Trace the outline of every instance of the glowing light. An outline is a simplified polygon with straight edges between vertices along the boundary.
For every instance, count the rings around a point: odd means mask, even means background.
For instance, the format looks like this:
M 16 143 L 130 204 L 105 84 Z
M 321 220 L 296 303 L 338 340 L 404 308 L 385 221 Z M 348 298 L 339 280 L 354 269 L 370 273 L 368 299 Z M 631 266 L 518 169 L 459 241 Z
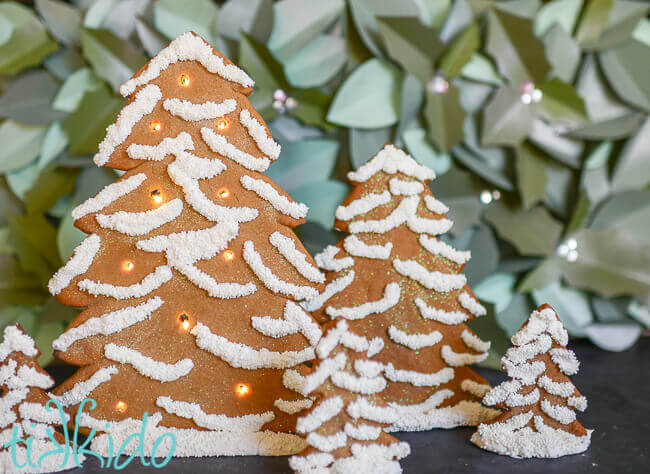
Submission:
M 129 260 L 125 260 L 124 262 L 123 260 L 122 267 L 123 271 L 128 272 L 132 271 L 134 268 L 134 264 L 133 262 Z
M 251 392 L 250 386 L 246 384 L 242 383 L 241 383 L 236 386 L 235 392 L 236 391 L 237 396 L 242 397 L 249 395 Z
M 191 81 L 190 76 L 186 74 L 181 74 L 179 77 L 178 81 L 181 86 L 183 87 L 187 87 L 190 85 Z
M 151 192 L 152 201 L 153 200 L 156 204 L 160 204 L 164 201 L 163 200 L 162 194 L 160 190 L 157 189 Z
M 190 325 L 189 317 L 186 313 L 182 313 L 179 318 L 181 322 L 181 326 L 184 330 L 188 330 Z
M 226 188 L 221 188 L 220 190 L 219 188 L 217 195 L 218 193 L 219 198 L 223 199 L 227 199 L 230 195 L 230 191 Z
M 162 127 L 162 123 L 159 121 L 152 121 L 150 125 L 150 129 L 152 132 L 156 132 L 160 131 Z
M 234 259 L 235 255 L 233 251 L 229 249 L 228 249 L 223 252 L 223 257 L 226 261 L 230 261 Z
M 220 130 L 225 130 L 230 127 L 230 122 L 227 118 L 223 117 L 217 120 L 216 125 L 217 129 Z
M 115 410 L 119 413 L 124 413 L 127 409 L 127 405 L 123 400 L 122 402 L 121 400 L 117 402 L 115 406 Z

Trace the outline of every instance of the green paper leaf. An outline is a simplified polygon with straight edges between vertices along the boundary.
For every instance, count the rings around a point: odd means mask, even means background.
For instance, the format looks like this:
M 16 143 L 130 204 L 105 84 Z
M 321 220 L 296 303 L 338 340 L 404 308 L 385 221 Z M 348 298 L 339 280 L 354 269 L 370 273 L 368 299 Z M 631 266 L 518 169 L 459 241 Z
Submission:
M 594 230 L 601 230 L 611 228 L 616 228 L 642 241 L 647 240 L 648 230 L 650 227 L 650 190 L 638 190 L 623 192 L 615 195 L 598 208 L 591 222 L 591 228 Z
M 611 228 L 600 231 L 589 229 L 582 229 L 573 236 L 578 243 L 578 259 L 574 262 L 567 262 L 563 268 L 564 278 L 573 286 L 591 289 L 603 296 L 610 297 L 617 295 L 634 294 L 640 297 L 646 295 L 650 286 L 650 245 L 647 241 L 639 240 L 620 230 Z
M 86 66 L 86 65 L 80 53 L 74 49 L 68 48 L 61 48 L 61 49 L 49 55 L 43 62 L 44 67 L 52 74 L 60 80 L 64 80 L 75 71 Z
M 43 284 L 47 283 L 52 275 L 61 264 L 56 251 L 56 228 L 45 219 L 44 215 L 15 215 L 7 217 L 10 231 L 10 240 L 19 258 L 21 265 L 26 271 L 35 273 Z
M 557 257 L 552 257 L 542 261 L 539 265 L 525 275 L 524 279 L 520 283 L 517 288 L 518 293 L 528 293 L 536 289 L 544 288 L 554 283 L 559 281 L 562 275 L 562 262 Z
M 609 195 L 611 186 L 609 180 L 607 164 L 612 150 L 612 142 L 602 142 L 592 150 L 585 162 L 581 177 L 581 189 L 585 190 L 585 195 L 589 202 L 591 208 L 595 207 L 605 198 Z
M 348 192 L 347 186 L 339 181 L 327 180 L 328 181 L 314 182 L 296 189 L 292 193 L 292 197 L 299 202 L 303 202 L 310 208 L 307 217 L 308 221 L 318 223 L 329 230 L 333 227 L 336 208 L 343 202 Z
M 35 274 L 25 271 L 20 265 L 18 260 L 12 256 L 4 255 L 0 255 L 0 308 L 10 304 L 39 304 L 49 296 L 47 292 L 43 290 L 42 285 L 38 278 Z M 7 321 L 7 310 L 5 307 L 0 313 L 0 324 L 11 324 L 13 319 Z
M 315 255 L 321 252 L 326 246 L 336 244 L 339 238 L 336 232 L 328 230 L 314 222 L 308 222 L 295 229 L 298 235 L 305 248 L 311 255 Z
M 284 65 L 286 74 L 289 81 L 292 85 L 303 88 L 320 86 L 326 83 L 341 70 L 346 61 L 345 50 L 345 43 L 343 39 L 339 37 L 330 35 L 320 35 L 296 54 L 285 61 Z
M 530 141 L 554 158 L 564 164 L 576 169 L 580 167 L 581 163 L 581 156 L 584 150 L 584 145 L 582 142 L 560 135 L 558 129 L 552 127 L 542 120 L 534 119 L 530 130 L 529 137 Z
M 255 37 L 258 41 L 265 42 L 269 39 L 273 26 L 274 15 L 273 2 L 270 0 L 228 0 L 220 9 L 217 20 L 217 32 L 221 35 L 232 40 L 238 40 L 242 31 Z
M 585 328 L 585 332 L 588 338 L 601 349 L 616 352 L 624 351 L 632 347 L 641 334 L 641 327 L 637 324 L 630 322 L 629 323 L 609 324 L 595 323 Z
M 612 88 L 617 92 L 622 99 L 646 111 L 650 111 L 650 83 L 647 79 L 647 66 L 650 59 L 650 46 L 635 39 L 633 39 L 616 48 L 600 53 L 599 60 Z
M 527 320 L 529 316 L 535 308 L 531 302 L 529 297 L 519 294 L 514 294 L 508 307 L 504 310 L 496 314 L 496 322 L 498 327 L 502 328 L 508 338 L 515 334 Z M 510 347 L 511 343 L 509 339 L 506 339 L 506 349 Z
M 520 144 L 531 131 L 533 119 L 533 110 L 531 106 L 522 103 L 520 99 L 520 93 L 515 89 L 508 87 L 503 87 L 498 90 L 484 109 L 481 136 L 483 145 L 497 145 L 516 146 Z
M 39 322 L 34 338 L 35 343 L 41 353 L 37 358 L 37 362 L 42 366 L 46 366 L 54 359 L 53 357 L 52 342 L 61 334 L 65 327 L 59 322 Z
M 344 8 L 344 2 L 340 0 L 282 0 L 274 4 L 274 20 L 273 29 L 268 42 L 269 49 L 281 60 L 286 60 L 305 46 L 326 30 L 342 12 Z
M 598 122 L 617 118 L 633 112 L 631 108 L 622 103 L 611 90 L 604 75 L 602 73 L 593 54 L 589 54 L 584 57 L 583 63 L 580 69 L 576 83 L 576 89 L 580 95 L 584 100 L 588 115 L 593 122 Z
M 581 52 L 580 47 L 576 41 L 559 25 L 554 25 L 543 38 L 546 50 L 546 56 L 552 68 L 551 75 L 556 77 L 565 82 L 573 82 L 577 69 L 581 59 Z
M 451 39 L 468 27 L 474 20 L 474 15 L 473 8 L 469 5 L 467 0 L 455 0 L 452 4 L 441 28 L 440 38 L 444 43 L 448 43 Z
M 153 24 L 157 30 L 171 40 L 188 31 L 193 31 L 211 43 L 214 38 L 213 26 L 218 10 L 216 5 L 211 0 L 194 0 L 190 2 L 180 2 L 176 0 L 159 0 L 153 3 Z
M 650 328 L 650 309 L 647 305 L 645 306 L 641 305 L 638 301 L 632 301 L 629 305 L 627 309 L 628 314 L 636 320 L 642 323 L 646 328 Z
M 461 73 L 462 77 L 476 81 L 499 86 L 504 82 L 489 59 L 479 53 L 474 53 L 471 58 L 463 67 Z
M 26 68 L 40 64 L 43 59 L 58 48 L 57 43 L 50 39 L 45 29 L 30 9 L 15 2 L 2 2 L 0 6 L 0 17 L 5 23 L 3 35 L 5 39 L 0 46 L 0 74 L 14 74 Z
M 510 191 L 514 189 L 513 185 L 509 179 L 503 175 L 501 171 L 493 167 L 484 159 L 468 150 L 462 146 L 455 146 L 452 152 L 454 158 L 482 178 L 487 181 L 502 189 Z
M 502 75 L 508 78 L 514 87 L 518 87 L 525 81 L 530 80 L 536 83 L 544 80 L 550 68 L 545 58 L 543 43 L 534 34 L 531 20 L 506 13 L 500 10 L 491 10 L 489 13 L 488 32 L 486 44 L 486 49 L 496 62 Z
M 140 19 L 137 19 L 135 27 L 137 35 L 146 53 L 151 57 L 157 55 L 168 44 L 168 40 L 164 36 Z
M 282 65 L 276 60 L 266 46 L 250 35 L 243 34 L 240 43 L 239 60 L 241 67 L 243 67 L 251 77 L 255 77 L 256 83 L 256 88 L 254 94 L 260 89 L 265 90 L 271 94 L 277 89 L 281 89 L 288 90 L 289 88 Z
M 556 0 L 546 4 L 540 9 L 535 18 L 534 25 L 534 29 L 535 33 L 538 37 L 542 37 L 555 26 L 559 26 L 568 34 L 572 33 L 583 5 L 583 0 Z
M 75 111 L 81 102 L 86 92 L 96 90 L 103 86 L 102 82 L 94 73 L 90 68 L 84 68 L 76 71 L 69 76 L 58 91 L 52 105 L 54 109 L 66 112 L 71 112 Z
M 568 137 L 589 140 L 612 139 L 618 139 L 627 137 L 632 134 L 640 128 L 645 116 L 644 114 L 634 112 L 616 118 L 594 123 L 595 122 L 588 123 L 576 129 L 572 129 L 567 135 Z
M 140 54 L 130 42 L 119 38 L 107 30 L 99 30 L 81 29 L 81 42 L 83 55 L 89 61 L 97 75 L 109 83 L 115 91 L 119 90 L 120 85 L 130 79 L 146 61 L 145 57 Z
M 439 28 L 442 24 L 451 6 L 451 0 L 416 0 L 416 3 L 421 11 L 420 17 L 421 17 L 423 23 L 434 28 Z
M 19 169 L 8 172 L 6 176 L 7 183 L 12 192 L 20 199 L 24 201 L 26 192 L 32 188 L 38 177 L 40 171 L 36 163 L 34 162 Z
M 105 85 L 85 94 L 81 103 L 77 108 L 75 112 L 70 114 L 63 122 L 62 126 L 69 141 L 69 154 L 91 154 L 96 152 L 99 142 L 104 138 L 106 127 L 112 123 L 124 104 L 124 100 L 114 95 Z
M 585 335 L 585 328 L 593 322 L 594 318 L 589 305 L 587 297 L 582 293 L 573 289 L 555 283 L 544 288 L 536 290 L 532 292 L 536 305 L 550 304 L 556 312 L 565 327 L 570 335 L 580 337 Z
M 20 75 L 5 89 L 3 94 L 0 98 L 0 117 L 11 119 L 26 124 L 46 124 L 61 117 L 61 114 L 53 110 L 50 104 L 58 88 L 59 84 L 53 76 L 44 70 L 33 70 Z
M 516 152 L 517 166 L 516 165 L 517 174 L 518 188 L 524 209 L 528 209 L 544 198 L 545 190 L 548 180 L 546 174 L 545 159 L 537 150 L 526 143 L 517 148 Z
M 472 232 L 472 236 L 467 247 L 472 253 L 472 257 L 463 269 L 463 273 L 466 277 L 469 285 L 473 288 L 476 294 L 477 285 L 487 280 L 496 271 L 499 261 L 499 251 L 497 242 L 493 232 L 488 225 L 482 224 Z M 488 301 L 496 304 L 495 300 L 487 298 Z M 484 299 L 482 296 L 477 294 L 479 298 Z
M 74 226 L 74 219 L 72 218 L 70 213 L 75 206 L 71 206 L 65 214 L 59 226 L 57 234 L 57 247 L 58 253 L 62 261 L 67 261 L 72 255 L 75 249 L 88 235 Z
M 424 115 L 427 122 L 429 134 L 431 139 L 443 153 L 449 152 L 454 146 L 463 140 L 463 124 L 465 117 L 465 112 L 460 103 L 459 95 L 460 91 L 454 84 L 450 84 L 446 93 L 438 94 L 427 94 L 424 110 Z
M 337 141 L 326 139 L 308 139 L 285 144 L 282 148 L 282 159 L 272 164 L 266 174 L 271 178 L 281 187 L 291 194 L 294 190 L 314 182 L 321 181 L 325 177 L 329 177 L 333 172 L 338 155 L 340 146 Z
M 37 10 L 45 22 L 50 32 L 57 40 L 66 45 L 71 46 L 78 46 L 80 39 L 79 33 L 81 26 L 81 14 L 80 10 L 62 2 L 50 0 L 36 0 L 35 4 Z
M 642 2 L 622 0 L 616 0 L 612 5 L 607 17 L 607 22 L 605 27 L 600 33 L 597 38 L 592 41 L 584 42 L 582 45 L 584 49 L 591 50 L 596 49 L 600 50 L 615 47 L 632 36 L 637 26 L 641 21 L 645 21 L 650 9 L 646 2 Z
M 370 130 L 361 130 L 352 128 L 349 130 L 350 136 L 350 160 L 353 168 L 357 169 L 377 154 L 383 147 L 386 143 L 390 141 L 391 132 L 390 128 L 382 128 Z
M 477 365 L 481 367 L 489 368 L 495 370 L 501 370 L 501 359 L 505 354 L 510 345 L 510 343 L 504 331 L 502 330 L 495 317 L 495 310 L 491 304 L 487 303 L 485 306 L 488 311 L 487 315 L 472 319 L 467 324 L 472 331 L 483 340 L 491 342 L 487 359 Z
M 327 130 L 335 128 L 327 122 L 326 115 L 331 102 L 331 97 L 318 89 L 296 89 L 290 93 L 298 102 L 298 106 L 294 109 L 289 110 L 290 114 L 299 119 L 305 124 L 317 126 Z
M 39 126 L 30 126 L 20 124 L 11 120 L 6 120 L 0 124 L 0 141 L 3 145 L 0 148 L 0 173 L 4 173 L 21 168 L 35 160 L 39 153 L 41 145 L 45 136 L 46 128 Z
M 421 128 L 417 128 L 406 131 L 402 136 L 408 152 L 421 164 L 434 170 L 437 175 L 441 175 L 447 172 L 451 165 L 451 155 L 437 152 L 433 145 L 429 139 L 425 130 Z
M 441 58 L 439 64 L 439 69 L 443 71 L 447 77 L 451 78 L 460 74 L 466 64 L 470 61 L 480 45 L 479 30 L 477 23 L 473 23 L 453 40 L 450 46 Z
M 514 275 L 507 273 L 494 273 L 480 282 L 479 284 L 474 287 L 474 292 L 476 296 L 495 305 L 495 310 L 499 313 L 505 310 L 510 304 L 513 296 L 516 279 Z
M 434 73 L 434 64 L 443 47 L 436 32 L 421 23 L 417 18 L 401 17 L 384 17 L 377 20 L 381 34 L 389 56 L 392 60 L 401 65 L 404 70 L 420 79 L 423 83 L 427 83 L 432 77 Z
M 411 74 L 407 74 L 402 82 L 401 95 L 400 120 L 394 134 L 396 144 L 401 145 L 400 141 L 403 133 L 416 124 L 424 99 L 424 87 L 421 81 Z
M 612 175 L 612 187 L 614 192 L 618 192 L 640 188 L 642 188 L 650 183 L 650 167 L 648 161 L 648 151 L 650 148 L 650 119 L 646 119 L 644 124 L 637 132 L 634 137 L 630 138 L 626 143 L 620 154 Z
M 613 5 L 613 0 L 592 0 L 587 3 L 583 13 L 576 33 L 576 37 L 581 44 L 587 44 L 595 41 L 599 38 L 607 23 L 609 13 Z
M 522 255 L 538 255 L 545 256 L 554 254 L 556 245 L 562 232 L 562 225 L 550 215 L 546 209 L 540 206 L 527 210 L 510 208 L 498 201 L 488 206 L 484 214 L 484 218 L 493 225 L 500 237 L 514 245 Z
M 28 213 L 43 213 L 52 208 L 61 197 L 72 192 L 74 190 L 76 179 L 78 172 L 76 172 L 61 168 L 55 168 L 41 173 L 34 186 L 25 194 L 25 202 Z
M 582 99 L 577 93 L 572 85 L 555 78 L 538 85 L 543 94 L 542 100 L 538 105 L 539 111 L 552 122 L 558 122 L 570 125 L 583 122 L 587 120 L 586 110 Z
M 400 105 L 400 89 L 403 76 L 399 70 L 385 61 L 377 59 L 370 59 L 353 71 L 339 89 L 327 114 L 327 121 L 344 126 L 365 129 L 379 128 L 391 125 L 397 122 Z

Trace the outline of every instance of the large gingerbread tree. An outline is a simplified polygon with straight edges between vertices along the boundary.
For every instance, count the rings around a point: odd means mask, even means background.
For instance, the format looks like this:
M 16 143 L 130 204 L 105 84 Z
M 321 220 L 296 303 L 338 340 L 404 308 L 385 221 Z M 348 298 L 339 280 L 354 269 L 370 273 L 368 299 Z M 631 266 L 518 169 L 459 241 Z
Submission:
M 316 348 L 317 359 L 313 371 L 305 376 L 291 369 L 285 373 L 286 384 L 315 399 L 313 406 L 297 420 L 297 431 L 306 437 L 308 447 L 300 453 L 290 458 L 290 465 L 295 471 L 303 473 L 324 472 L 349 473 L 397 473 L 402 471 L 397 460 L 409 455 L 409 445 L 384 432 L 382 428 L 387 426 L 394 421 L 395 412 L 388 407 L 379 394 L 386 386 L 386 380 L 382 375 L 384 364 L 369 359 L 366 354 L 374 349 L 374 343 L 362 334 L 350 330 L 348 322 L 339 317 L 324 326 L 324 334 Z
M 447 207 L 433 197 L 426 183 L 435 177 L 434 172 L 389 143 L 375 157 L 348 176 L 356 187 L 336 212 L 335 228 L 350 234 L 337 245 L 326 248 L 315 260 L 327 274 L 326 290 L 304 305 L 321 322 L 339 316 L 349 320 L 350 327 L 380 341 L 375 358 L 386 365 L 385 375 L 389 383 L 381 395 L 399 415 L 389 429 L 409 431 L 477 424 L 498 413 L 482 406 L 479 400 L 490 387 L 486 381 L 466 366 L 484 360 L 490 343 L 480 340 L 464 322 L 485 314 L 487 310 L 476 300 L 461 271 L 471 255 L 457 250 L 435 237 L 448 231 L 453 223 L 446 217 Z
M 54 385 L 54 380 L 36 362 L 39 352 L 33 340 L 17 325 L 4 327 L 3 337 L 0 343 L 0 472 L 7 473 L 34 472 L 55 472 L 70 469 L 84 461 L 84 455 L 78 455 L 76 459 L 69 453 L 65 453 L 65 438 L 55 429 L 64 423 L 57 407 L 53 404 L 45 390 Z M 29 437 L 33 438 L 28 448 L 26 443 Z M 20 439 L 25 441 L 16 443 Z
M 150 450 L 157 435 L 171 431 L 176 437 L 176 456 L 292 453 L 305 445 L 299 437 L 286 434 L 295 425 L 295 413 L 309 402 L 282 385 L 283 370 L 314 358 L 313 346 L 322 334 L 318 325 L 295 301 L 315 296 L 324 278 L 291 229 L 305 221 L 306 205 L 297 203 L 262 172 L 279 156 L 280 148 L 247 98 L 253 85 L 251 78 L 194 33 L 186 33 L 174 40 L 119 89 L 130 100 L 107 131 L 94 160 L 97 165 L 126 170 L 124 176 L 73 210 L 75 225 L 91 235 L 82 242 L 66 265 L 50 280 L 50 291 L 65 305 L 88 306 L 53 344 L 58 358 L 82 368 L 54 391 L 72 414 L 86 396 L 99 404 L 92 412 L 83 414 L 83 426 L 103 432 L 91 445 L 100 452 L 108 452 L 108 433 L 116 446 L 139 427 L 144 411 L 149 414 L 146 450 Z M 165 444 L 156 454 L 165 455 Z
M 512 338 L 513 347 L 508 350 L 502 361 L 502 368 L 507 371 L 509 379 L 488 392 L 483 399 L 484 403 L 498 407 L 505 410 L 499 417 L 480 425 L 471 439 L 475 444 L 487 450 L 518 458 L 553 458 L 585 451 L 590 443 L 592 430 L 586 430 L 576 419 L 575 410 L 584 411 L 587 407 L 587 399 L 581 395 L 568 376 L 578 373 L 579 363 L 574 353 L 566 348 L 568 341 L 568 335 L 555 311 L 546 303 L 534 311 L 524 325 Z

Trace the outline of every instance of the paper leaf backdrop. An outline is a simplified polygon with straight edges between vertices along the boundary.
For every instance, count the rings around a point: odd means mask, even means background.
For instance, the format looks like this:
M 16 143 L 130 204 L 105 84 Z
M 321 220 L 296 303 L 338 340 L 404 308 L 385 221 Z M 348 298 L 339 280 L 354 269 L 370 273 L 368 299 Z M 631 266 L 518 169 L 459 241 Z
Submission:
M 406 148 L 415 158 L 438 172 L 431 190 L 450 206 L 455 225 L 450 236 L 457 248 L 472 250 L 473 258 L 466 271 L 471 284 L 490 309 L 492 322 L 476 328 L 482 337 L 495 340 L 494 347 L 505 349 L 504 334 L 512 334 L 536 305 L 548 302 L 558 310 L 572 336 L 588 338 L 606 350 L 625 350 L 647 330 L 650 320 L 650 84 L 648 80 L 650 57 L 650 7 L 646 1 L 426 0 L 245 0 L 176 2 L 172 0 L 38 0 L 0 3 L 0 323 L 0 327 L 17 322 L 34 336 L 42 352 L 41 363 L 49 362 L 51 342 L 75 314 L 50 298 L 44 286 L 51 273 L 65 261 L 84 234 L 73 227 L 69 209 L 114 180 L 113 172 L 97 169 L 89 158 L 124 102 L 114 91 L 175 36 L 192 29 L 245 69 L 257 82 L 251 100 L 283 147 L 282 158 L 268 172 L 279 185 L 310 207 L 309 222 L 297 230 L 312 253 L 339 239 L 332 229 L 334 210 L 348 192 L 344 173 L 361 165 L 389 141 Z M 496 353 L 487 360 L 494 365 L 501 355 Z

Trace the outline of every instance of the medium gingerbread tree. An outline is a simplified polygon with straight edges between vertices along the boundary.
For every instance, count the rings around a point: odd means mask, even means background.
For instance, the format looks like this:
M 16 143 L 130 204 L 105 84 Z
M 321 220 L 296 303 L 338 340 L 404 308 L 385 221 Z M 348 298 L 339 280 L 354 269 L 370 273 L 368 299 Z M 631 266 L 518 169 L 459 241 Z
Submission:
M 532 313 L 528 320 L 512 338 L 513 347 L 508 350 L 502 361 L 502 368 L 507 371 L 509 379 L 491 390 L 485 396 L 482 402 L 505 410 L 499 417 L 480 425 L 471 439 L 475 444 L 487 450 L 517 458 L 553 458 L 585 451 L 589 447 L 592 430 L 586 430 L 576 419 L 575 410 L 584 411 L 587 407 L 587 399 L 581 394 L 568 377 L 578 372 L 579 362 L 573 352 L 567 349 L 568 335 L 556 313 L 549 305 L 545 304 Z
M 348 176 L 355 186 L 348 198 L 336 211 L 335 227 L 350 234 L 336 246 L 327 247 L 315 260 L 327 274 L 326 290 L 303 305 L 321 322 L 339 316 L 348 319 L 352 328 L 380 341 L 375 358 L 387 366 L 385 375 L 389 383 L 381 395 L 398 414 L 396 422 L 388 429 L 410 431 L 478 424 L 498 413 L 482 406 L 479 400 L 490 387 L 485 380 L 466 366 L 486 359 L 489 342 L 482 341 L 465 325 L 466 321 L 486 313 L 485 308 L 476 300 L 461 271 L 470 256 L 469 252 L 458 251 L 435 237 L 450 230 L 452 222 L 446 218 L 447 207 L 433 197 L 426 183 L 435 177 L 433 171 L 419 164 L 404 152 L 388 143 L 375 157 Z
M 35 472 L 56 472 L 73 468 L 84 460 L 84 455 L 78 455 L 76 462 L 73 456 L 65 454 L 65 437 L 54 430 L 64 422 L 57 408 L 53 403 L 48 404 L 50 398 L 45 391 L 54 385 L 54 380 L 36 362 L 39 352 L 34 342 L 18 325 L 4 327 L 3 339 L 0 343 L 0 472 L 6 473 Z M 19 438 L 25 441 L 33 437 L 28 449 L 24 442 L 16 443 Z
M 368 358 L 367 353 L 373 350 L 376 343 L 361 334 L 350 330 L 348 323 L 339 317 L 324 326 L 324 334 L 316 348 L 317 359 L 313 371 L 305 376 L 294 370 L 288 370 L 285 374 L 285 384 L 315 399 L 313 406 L 297 421 L 297 431 L 306 437 L 308 448 L 290 459 L 290 465 L 296 472 L 379 473 L 397 473 L 402 471 L 397 460 L 409 455 L 409 445 L 385 433 L 382 428 L 394 421 L 395 411 L 389 409 L 379 394 L 386 386 L 386 380 L 382 375 L 384 365 Z
M 308 401 L 282 385 L 282 372 L 314 357 L 313 346 L 322 334 L 318 325 L 295 301 L 315 296 L 324 278 L 291 229 L 304 221 L 307 207 L 294 201 L 262 172 L 279 156 L 280 148 L 247 98 L 254 81 L 194 33 L 186 33 L 173 41 L 119 89 L 130 100 L 108 131 L 94 159 L 96 165 L 126 170 L 124 176 L 73 210 L 75 225 L 91 235 L 82 242 L 66 265 L 50 280 L 50 291 L 65 304 L 87 307 L 54 343 L 57 358 L 83 367 L 54 391 L 72 414 L 85 397 L 93 398 L 99 406 L 82 417 L 83 426 L 103 432 L 91 445 L 100 452 L 108 452 L 109 433 L 115 446 L 139 428 L 144 411 L 149 413 L 146 452 L 158 434 L 170 432 L 176 436 L 176 456 L 260 454 L 276 455 L 295 452 L 305 445 L 299 437 L 282 433 L 292 431 L 296 414 Z M 165 456 L 165 444 L 156 454 Z

